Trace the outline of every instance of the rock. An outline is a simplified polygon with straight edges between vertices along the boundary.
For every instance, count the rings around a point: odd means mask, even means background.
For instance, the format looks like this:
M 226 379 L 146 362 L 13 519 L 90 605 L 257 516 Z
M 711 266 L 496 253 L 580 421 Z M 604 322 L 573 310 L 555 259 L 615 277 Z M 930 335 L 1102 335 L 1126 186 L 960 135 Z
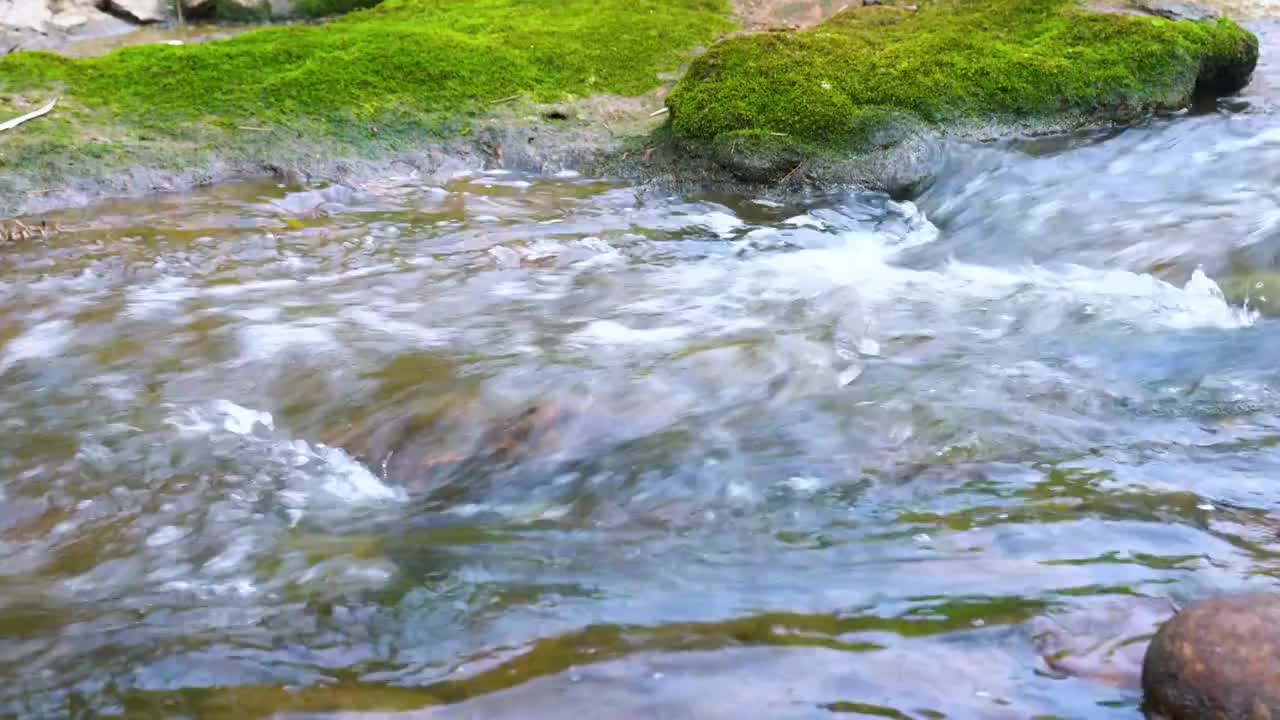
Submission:
M 1095 0 L 1086 4 L 1093 12 L 1150 15 L 1172 20 L 1187 20 L 1199 22 L 1211 20 L 1223 16 L 1217 9 L 1197 3 L 1174 0 Z
M 1270 720 L 1280 717 L 1280 593 L 1254 593 L 1214 599 L 1192 605 L 1165 624 L 1150 644 L 1143 664 L 1142 685 L 1149 710 L 1171 720 Z
M 276 4 L 266 0 L 185 0 L 184 6 L 190 17 L 214 19 L 221 21 L 240 22 L 256 22 L 269 20 L 273 17 L 284 17 L 275 13 Z
M 715 162 L 739 179 L 749 182 L 775 182 L 796 172 L 809 160 L 812 152 L 802 144 L 791 141 L 787 136 L 751 131 L 741 131 L 722 134 L 713 141 L 711 150 Z
M 0 54 L 9 49 L 38 50 L 57 50 L 76 40 L 120 34 L 134 29 L 134 24 L 113 16 L 99 9 L 97 0 L 0 0 Z
M 1210 7 L 1195 3 L 1166 0 L 1133 0 L 1133 4 L 1144 13 L 1172 20 L 1188 20 L 1200 22 L 1211 20 L 1220 17 L 1221 13 Z
M 1053 612 L 1034 618 L 1031 623 L 1035 643 L 1048 671 L 1055 674 L 1076 677 L 1111 686 L 1137 689 L 1141 684 L 1141 671 L 1145 646 L 1142 641 L 1175 613 L 1172 603 L 1165 599 L 1134 596 L 1088 598 L 1064 612 Z
M 1280 317 L 1280 273 L 1272 272 L 1255 272 L 1230 275 L 1220 279 L 1219 284 L 1225 298 L 1233 304 L 1244 305 L 1268 317 Z
M 6 0 L 0 3 L 0 27 L 18 31 L 42 31 L 53 15 L 49 2 L 45 0 Z
M 1258 60 L 1258 38 L 1229 20 L 1156 22 L 1130 11 L 1093 16 L 1081 12 L 1075 0 L 991 0 L 987 2 L 942 2 L 923 5 L 916 11 L 896 4 L 854 6 L 807 30 L 733 35 L 697 57 L 666 99 L 671 140 L 706 153 L 744 182 L 788 178 L 800 155 L 824 158 L 878 154 L 925 129 L 945 135 L 984 139 L 1133 123 L 1157 111 L 1182 110 L 1200 95 L 1234 93 L 1246 84 Z M 1192 15 L 1191 6 L 1162 0 L 1132 0 L 1168 16 Z
M 51 19 L 50 24 L 54 27 L 60 30 L 67 31 L 85 25 L 90 21 L 87 15 L 76 13 L 60 13 Z
M 166 0 L 105 0 L 102 5 L 102 9 L 130 20 L 143 24 L 161 22 L 168 18 L 170 5 Z

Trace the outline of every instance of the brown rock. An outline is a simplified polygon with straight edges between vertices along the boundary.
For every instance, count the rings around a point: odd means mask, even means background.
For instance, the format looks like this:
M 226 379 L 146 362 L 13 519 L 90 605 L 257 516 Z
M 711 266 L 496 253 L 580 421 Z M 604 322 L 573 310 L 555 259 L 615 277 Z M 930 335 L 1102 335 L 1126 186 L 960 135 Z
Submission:
M 1166 624 L 1153 639 L 1144 660 L 1142 682 L 1149 710 L 1170 720 L 1280 720 L 1280 593 L 1256 593 L 1208 600 L 1187 608 Z

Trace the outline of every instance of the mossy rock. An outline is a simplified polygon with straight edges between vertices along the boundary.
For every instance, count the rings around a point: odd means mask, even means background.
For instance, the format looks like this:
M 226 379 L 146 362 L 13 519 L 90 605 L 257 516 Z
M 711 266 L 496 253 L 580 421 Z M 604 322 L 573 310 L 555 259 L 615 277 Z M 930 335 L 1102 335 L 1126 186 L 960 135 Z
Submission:
M 715 161 L 723 167 L 735 169 L 737 174 L 745 180 L 756 182 L 764 182 L 786 176 L 818 153 L 818 149 L 806 143 L 800 142 L 788 135 L 754 130 L 742 130 L 719 135 L 712 142 L 711 152 Z
M 691 146 L 721 148 L 741 138 L 786 137 L 788 146 L 831 153 L 864 152 L 884 146 L 886 124 L 912 117 L 899 139 L 924 126 L 946 133 L 984 136 L 1130 122 L 1156 111 L 1184 108 L 1199 94 L 1227 94 L 1245 85 L 1259 57 L 1256 37 L 1225 18 L 1196 22 L 1130 14 L 1100 14 L 1084 10 L 1073 0 L 937 0 L 922 3 L 918 10 L 888 6 L 854 7 L 808 30 L 742 35 L 723 41 L 696 59 L 668 98 L 671 138 Z M 755 178 L 764 167 L 775 177 L 787 167 L 738 152 L 733 167 Z M 764 156 L 776 156 L 779 143 L 771 141 L 760 146 Z
M 782 132 L 749 129 L 722 133 L 711 141 L 712 159 L 741 179 L 752 182 L 766 182 L 795 172 L 806 164 L 821 161 L 826 144 L 813 142 Z M 889 148 L 925 129 L 922 122 L 909 113 L 881 107 L 857 108 L 847 105 L 842 121 L 848 124 L 848 133 L 862 149 Z
M 1268 317 L 1280 317 L 1280 273 L 1272 272 L 1255 272 L 1230 275 L 1220 280 L 1219 284 L 1227 300 L 1233 304 L 1244 305 Z

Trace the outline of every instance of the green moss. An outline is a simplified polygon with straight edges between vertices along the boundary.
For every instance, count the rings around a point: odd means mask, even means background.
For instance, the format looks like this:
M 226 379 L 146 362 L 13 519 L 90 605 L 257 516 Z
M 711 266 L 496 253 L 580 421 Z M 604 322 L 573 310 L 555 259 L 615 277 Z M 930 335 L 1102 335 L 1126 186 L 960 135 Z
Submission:
M 89 106 L 107 107 L 131 119 L 220 118 L 235 120 L 309 117 L 344 121 L 350 117 L 371 118 L 402 109 L 452 114 L 521 92 L 546 101 L 592 92 L 641 93 L 658 85 L 657 72 L 677 67 L 686 51 L 726 28 L 724 0 L 560 0 L 552 4 L 528 0 L 389 0 L 378 7 L 346 16 L 324 26 L 271 27 L 223 41 L 177 47 L 154 45 L 127 48 L 100 58 L 69 60 L 43 53 L 19 53 L 0 61 L 0 81 L 9 86 L 61 80 L 75 99 Z
M 712 155 L 717 162 L 727 166 L 737 166 L 745 180 L 762 181 L 788 174 L 819 153 L 820 149 L 809 143 L 799 141 L 788 134 L 755 130 L 742 130 L 720 134 L 712 142 Z
M 673 136 L 687 141 L 721 143 L 744 132 L 785 134 L 799 142 L 831 148 L 867 147 L 886 128 L 887 113 L 902 112 L 942 128 L 1033 124 L 1056 126 L 1122 120 L 1157 110 L 1184 107 L 1196 92 L 1230 92 L 1244 85 L 1257 60 L 1257 38 L 1226 19 L 1203 23 L 1177 22 L 1153 17 L 1085 12 L 1072 0 L 932 0 L 916 11 L 882 6 L 853 8 L 809 30 L 741 36 L 722 42 L 697 59 L 668 98 Z
M 128 130 L 122 156 L 128 156 L 138 133 L 206 148 L 210 152 L 269 157 L 283 144 L 324 146 L 327 151 L 362 155 L 468 132 L 472 119 L 494 112 L 496 101 L 516 96 L 543 103 L 598 93 L 641 94 L 662 84 L 658 74 L 676 70 L 692 50 L 732 27 L 727 0 L 388 0 L 376 6 L 318 25 L 261 28 L 223 41 L 181 46 L 153 45 L 130 47 L 99 57 L 74 60 L 43 52 L 19 52 L 0 58 L 0 94 L 62 95 L 67 107 L 83 108 L 87 119 L 80 123 L 81 134 L 97 134 L 105 127 Z M 42 159 L 48 121 L 0 137 L 0 156 Z M 317 0 L 316 8 L 333 6 L 332 0 Z

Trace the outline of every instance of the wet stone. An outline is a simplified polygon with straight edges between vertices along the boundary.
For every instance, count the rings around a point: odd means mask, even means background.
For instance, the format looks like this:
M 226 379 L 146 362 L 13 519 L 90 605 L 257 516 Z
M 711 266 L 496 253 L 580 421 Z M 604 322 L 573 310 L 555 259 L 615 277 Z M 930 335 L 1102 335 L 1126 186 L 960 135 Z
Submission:
M 1227 720 L 1269 720 L 1280 717 L 1280 593 L 1255 593 L 1205 601 L 1187 608 L 1164 626 L 1151 643 L 1144 661 L 1142 683 L 1149 711 L 1168 720 L 1190 720 L 1204 718 Z
M 1173 20 L 1209 21 L 1222 15 L 1213 8 L 1199 3 L 1164 0 L 1133 0 L 1132 4 L 1145 13 Z

